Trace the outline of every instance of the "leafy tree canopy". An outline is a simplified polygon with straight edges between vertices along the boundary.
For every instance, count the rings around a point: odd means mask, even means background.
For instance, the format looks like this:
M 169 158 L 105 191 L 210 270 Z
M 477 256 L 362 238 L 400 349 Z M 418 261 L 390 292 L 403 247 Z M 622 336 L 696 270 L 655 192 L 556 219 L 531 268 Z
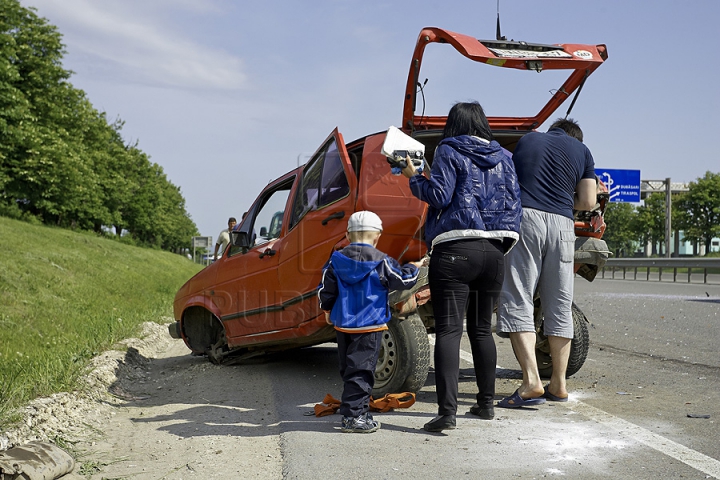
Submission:
M 603 238 L 606 242 L 610 250 L 615 254 L 616 258 L 627 256 L 635 250 L 635 246 L 638 242 L 638 237 L 635 226 L 636 212 L 633 204 L 621 202 L 609 202 L 607 206 L 604 217 L 607 225 Z
M 706 247 L 706 254 L 710 252 L 711 238 L 720 237 L 720 174 L 707 171 L 702 178 L 698 178 L 696 182 L 691 182 L 688 187 L 689 191 L 681 195 L 675 203 L 678 214 L 677 226 L 684 231 L 684 239 L 694 242 L 702 242 Z
M 117 234 L 127 232 L 136 243 L 171 250 L 189 246 L 191 236 L 197 235 L 197 228 L 189 216 L 179 189 L 168 180 L 159 165 L 150 162 L 149 158 L 134 145 L 125 145 L 120 133 L 122 121 L 108 123 L 105 114 L 97 111 L 82 90 L 74 88 L 68 80 L 72 74 L 61 66 L 64 50 L 60 33 L 33 9 L 22 7 L 18 0 L 0 0 L 0 215 L 37 220 L 48 224 L 103 232 L 103 227 L 113 227 Z

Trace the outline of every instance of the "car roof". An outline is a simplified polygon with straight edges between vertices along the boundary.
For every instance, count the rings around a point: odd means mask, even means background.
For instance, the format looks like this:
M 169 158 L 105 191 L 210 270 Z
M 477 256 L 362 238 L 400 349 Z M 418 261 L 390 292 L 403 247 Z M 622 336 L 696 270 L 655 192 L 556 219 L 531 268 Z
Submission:
M 426 27 L 420 32 L 412 58 L 405 93 L 401 128 L 408 133 L 420 129 L 436 129 L 444 127 L 447 116 L 425 116 L 415 115 L 418 79 L 423 56 L 426 46 L 431 43 L 445 43 L 451 45 L 459 53 L 473 61 L 497 67 L 536 71 L 549 70 L 569 70 L 569 76 L 562 86 L 556 90 L 550 100 L 536 115 L 529 117 L 487 117 L 492 130 L 513 130 L 530 131 L 540 126 L 575 91 L 579 92 L 588 76 L 607 59 L 607 50 L 605 45 L 565 44 L 552 45 L 502 40 L 480 40 L 473 37 L 434 27 Z

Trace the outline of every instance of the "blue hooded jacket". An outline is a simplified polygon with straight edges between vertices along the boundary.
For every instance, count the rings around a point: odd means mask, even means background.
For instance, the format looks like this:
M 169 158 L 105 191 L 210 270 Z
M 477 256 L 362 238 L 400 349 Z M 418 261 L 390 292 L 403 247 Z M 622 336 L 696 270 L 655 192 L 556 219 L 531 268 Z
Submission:
M 464 135 L 442 139 L 436 149 L 429 179 L 420 174 L 411 178 L 409 183 L 412 193 L 418 198 L 428 203 L 429 207 L 425 227 L 425 239 L 429 249 L 437 242 L 465 238 L 486 238 L 502 240 L 506 253 L 518 240 L 522 214 L 519 185 L 513 162 L 502 147 L 495 141 L 488 142 L 478 137 Z
M 415 285 L 418 275 L 418 268 L 411 264 L 400 266 L 397 261 L 367 244 L 354 243 L 342 250 L 333 252 L 324 269 L 318 292 L 321 310 L 330 311 L 330 319 L 337 329 L 352 333 L 360 333 L 379 330 L 390 320 L 390 311 L 388 303 L 388 290 L 405 290 Z

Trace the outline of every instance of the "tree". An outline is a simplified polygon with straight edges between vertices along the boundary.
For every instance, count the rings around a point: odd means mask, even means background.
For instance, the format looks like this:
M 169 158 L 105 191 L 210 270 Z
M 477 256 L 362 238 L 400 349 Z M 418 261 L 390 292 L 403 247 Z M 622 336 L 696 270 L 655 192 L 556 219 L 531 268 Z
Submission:
M 121 223 L 116 226 L 116 231 L 127 230 L 136 242 L 143 245 L 170 250 L 190 247 L 190 237 L 198 234 L 197 228 L 185 210 L 185 202 L 178 187 L 169 182 L 161 166 L 150 162 L 148 156 L 134 146 L 127 146 L 123 170 L 127 184 L 127 195 L 121 205 Z
M 683 240 L 694 242 L 700 242 L 705 246 L 706 256 L 710 251 L 712 238 L 720 236 L 720 174 L 707 171 L 704 176 L 689 184 L 687 192 L 680 196 L 675 204 L 677 209 L 677 226 L 684 231 Z
M 43 120 L 35 106 L 43 86 L 54 85 L 69 75 L 58 65 L 63 52 L 59 34 L 31 11 L 24 8 L 15 0 L 0 0 L 0 161 L 0 199 L 10 208 L 20 209 L 32 202 L 27 197 L 26 186 L 33 183 L 37 177 L 30 170 L 37 165 L 32 163 L 38 153 L 37 147 L 44 140 L 38 122 Z
M 648 195 L 644 201 L 644 205 L 637 207 L 637 214 L 634 228 L 640 240 L 645 244 L 650 243 L 652 246 L 652 254 L 662 253 L 662 246 L 664 245 L 665 233 L 665 193 L 656 192 Z
M 621 202 L 609 202 L 607 206 L 604 217 L 607 226 L 603 238 L 606 242 L 610 250 L 615 254 L 616 258 L 626 256 L 634 251 L 639 240 L 638 234 L 634 225 L 636 221 L 637 214 L 633 205 L 629 203 Z
M 0 93 L 0 139 L 2 163 L 0 170 L 0 200 L 10 208 L 14 207 L 40 218 L 45 222 L 65 226 L 77 224 L 77 215 L 89 205 L 96 192 L 96 183 L 91 166 L 83 155 L 82 134 L 87 118 L 96 114 L 82 91 L 74 88 L 67 81 L 71 73 L 62 68 L 61 61 L 64 52 L 59 31 L 31 10 L 24 8 L 15 0 L 0 0 Z
M 136 243 L 171 250 L 189 246 L 190 237 L 197 234 L 197 228 L 188 215 L 180 190 L 167 179 L 160 166 L 149 161 L 149 157 L 134 145 L 125 145 L 121 135 L 122 120 L 109 124 L 105 115 L 94 108 L 84 92 L 73 87 L 68 80 L 72 74 L 61 66 L 64 52 L 60 33 L 44 19 L 37 16 L 34 10 L 22 7 L 18 0 L 0 0 L 0 215 L 38 219 L 44 223 L 103 232 L 103 227 L 114 227 L 118 235 L 127 230 Z

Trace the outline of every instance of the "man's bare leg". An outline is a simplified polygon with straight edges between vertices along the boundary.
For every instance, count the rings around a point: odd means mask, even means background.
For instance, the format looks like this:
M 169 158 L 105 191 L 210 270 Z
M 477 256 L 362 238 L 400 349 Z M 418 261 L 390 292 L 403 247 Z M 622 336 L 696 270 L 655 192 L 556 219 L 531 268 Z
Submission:
M 557 336 L 548 336 L 551 357 L 552 359 L 552 374 L 550 382 L 548 386 L 548 390 L 551 394 L 561 398 L 566 398 L 568 395 L 566 384 L 566 378 L 567 368 L 571 347 L 571 339 Z
M 512 346 L 523 373 L 523 382 L 518 391 L 519 396 L 524 399 L 537 398 L 543 395 L 544 389 L 539 373 L 535 354 L 536 332 L 511 332 L 509 334 Z M 567 366 L 567 358 L 565 364 Z

